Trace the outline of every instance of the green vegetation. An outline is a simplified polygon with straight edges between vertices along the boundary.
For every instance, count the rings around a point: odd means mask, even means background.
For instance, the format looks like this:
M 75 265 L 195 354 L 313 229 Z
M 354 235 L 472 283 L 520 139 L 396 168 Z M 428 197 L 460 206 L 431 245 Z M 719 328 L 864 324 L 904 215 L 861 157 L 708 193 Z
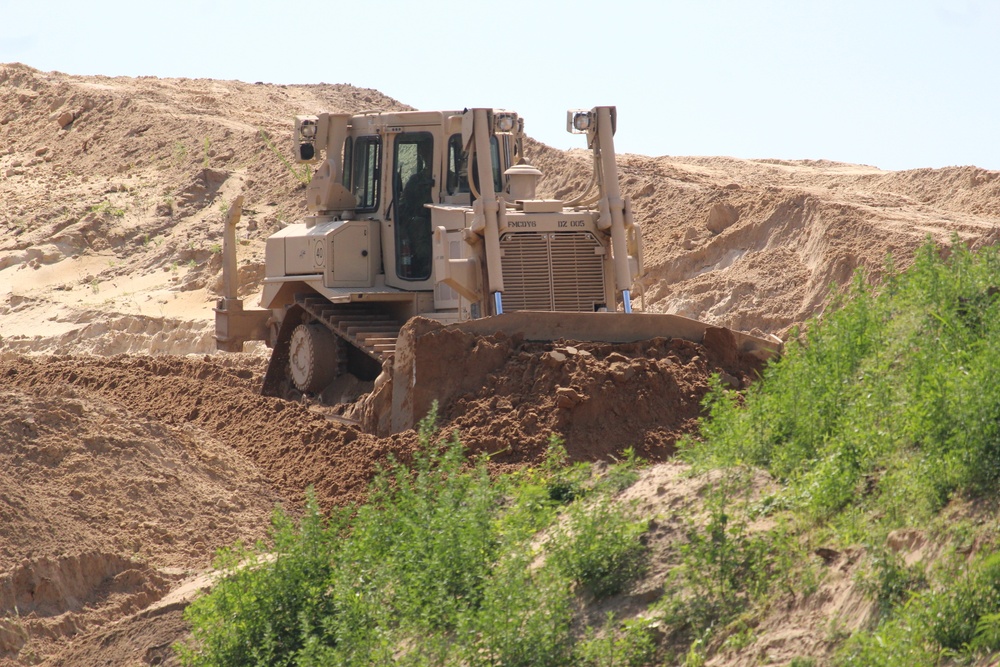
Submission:
M 785 356 L 766 370 L 765 377 L 741 399 L 717 383 L 708 401 L 709 418 L 704 421 L 704 441 L 687 441 L 685 456 L 702 467 L 748 464 L 765 468 L 787 486 L 786 502 L 817 520 L 829 519 L 847 535 L 864 533 L 870 520 L 890 529 L 930 518 L 957 493 L 983 493 L 995 487 L 1000 470 L 1000 386 L 993 377 L 1000 366 L 1000 260 L 994 248 L 974 255 L 957 242 L 946 261 L 936 245 L 924 245 L 910 271 L 890 274 L 878 295 L 858 276 L 847 295 L 806 333 L 788 346 Z
M 366 504 L 324 517 L 311 496 L 298 524 L 280 510 L 274 517 L 271 544 L 232 548 L 220 554 L 217 565 L 225 574 L 210 594 L 191 605 L 186 614 L 193 627 L 193 643 L 178 649 L 185 665 L 356 665 L 391 664 L 434 665 L 640 665 L 654 650 L 649 629 L 638 621 L 620 625 L 610 620 L 581 634 L 573 632 L 574 590 L 598 596 L 625 589 L 641 572 L 643 524 L 609 508 L 606 479 L 593 479 L 588 468 L 551 466 L 490 480 L 483 458 L 470 464 L 457 438 L 436 446 L 432 415 L 421 424 L 421 446 L 408 466 L 392 461 L 373 481 Z M 565 513 L 569 519 L 551 545 L 536 541 L 539 530 L 553 525 Z M 614 479 L 626 478 L 635 458 L 616 466 Z M 551 460 L 561 459 L 565 453 L 554 443 Z M 565 484 L 573 487 L 572 500 L 565 500 Z
M 709 490 L 706 498 L 707 520 L 703 526 L 688 518 L 687 541 L 679 546 L 680 562 L 672 569 L 666 588 L 676 594 L 666 596 L 659 605 L 675 639 L 687 643 L 696 653 L 699 646 L 722 645 L 735 650 L 753 640 L 752 623 L 756 612 L 770 596 L 786 593 L 798 586 L 808 590 L 814 587 L 812 571 L 798 564 L 809 561 L 790 530 L 783 526 L 754 532 L 749 526 L 754 507 L 746 501 L 753 495 L 751 480 L 743 469 L 733 469 L 719 479 Z
M 100 203 L 92 206 L 88 209 L 92 212 L 104 215 L 109 215 L 113 217 L 119 218 L 124 216 L 127 211 L 123 208 L 114 206 L 108 201 L 104 201 Z
M 187 161 L 188 155 L 188 148 L 180 141 L 178 140 L 173 143 L 173 150 L 172 154 L 175 165 L 179 167 L 183 165 Z
M 707 400 L 701 438 L 683 442 L 683 455 L 699 469 L 754 467 L 768 470 L 780 484 L 780 492 L 768 500 L 773 508 L 786 508 L 801 522 L 806 537 L 867 545 L 869 573 L 862 584 L 879 606 L 879 626 L 854 636 L 840 652 L 840 664 L 889 665 L 936 665 L 954 657 L 963 660 L 999 647 L 1000 560 L 957 554 L 949 567 L 906 566 L 885 545 L 889 532 L 898 528 L 937 525 L 937 540 L 969 543 L 968 526 L 937 519 L 950 502 L 973 500 L 981 505 L 997 498 L 996 486 L 1000 472 L 1000 384 L 994 379 L 1000 366 L 1000 257 L 995 247 L 972 253 L 956 239 L 948 250 L 927 242 L 906 273 L 891 270 L 877 292 L 859 276 L 822 318 L 810 323 L 805 334 L 794 336 L 782 359 L 768 367 L 762 380 L 741 397 L 716 383 Z M 986 526 L 977 533 L 978 553 L 988 553 L 997 543 L 996 531 Z M 743 594 L 750 596 L 759 578 L 742 576 Z

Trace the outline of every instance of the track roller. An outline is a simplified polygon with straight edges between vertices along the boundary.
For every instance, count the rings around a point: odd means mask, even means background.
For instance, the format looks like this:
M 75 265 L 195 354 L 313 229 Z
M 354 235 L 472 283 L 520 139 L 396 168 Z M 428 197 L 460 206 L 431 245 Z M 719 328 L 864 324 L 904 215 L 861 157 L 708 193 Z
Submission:
M 321 323 L 314 322 L 299 325 L 293 330 L 290 341 L 289 358 L 291 379 L 296 388 L 303 392 L 318 393 L 328 386 L 339 375 L 340 369 L 341 344 L 337 336 Z

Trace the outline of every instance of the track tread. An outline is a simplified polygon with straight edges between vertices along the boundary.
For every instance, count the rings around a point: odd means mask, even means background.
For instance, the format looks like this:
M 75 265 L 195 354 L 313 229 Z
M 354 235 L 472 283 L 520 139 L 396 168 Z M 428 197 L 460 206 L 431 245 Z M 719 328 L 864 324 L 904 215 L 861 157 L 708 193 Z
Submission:
M 373 309 L 365 304 L 332 305 L 322 297 L 314 295 L 307 295 L 297 298 L 298 304 L 311 315 L 321 322 L 340 338 L 373 359 L 381 363 L 393 355 L 401 324 L 379 311 Z

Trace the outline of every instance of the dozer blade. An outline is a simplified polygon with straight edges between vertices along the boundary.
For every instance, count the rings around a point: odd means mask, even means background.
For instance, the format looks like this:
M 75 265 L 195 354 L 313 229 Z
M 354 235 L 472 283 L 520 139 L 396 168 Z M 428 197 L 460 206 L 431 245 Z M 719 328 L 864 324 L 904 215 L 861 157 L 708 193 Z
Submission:
M 502 332 L 511 336 L 520 335 L 527 341 L 542 342 L 562 339 L 585 342 L 627 343 L 656 338 L 678 338 L 702 344 L 708 331 L 721 328 L 678 315 L 649 313 L 575 313 L 520 311 L 448 325 L 447 327 L 478 335 Z M 782 343 L 778 338 L 767 339 L 756 337 L 745 333 L 727 330 L 733 337 L 738 350 L 764 360 L 781 353 Z
M 568 313 L 521 311 L 446 325 L 419 317 L 411 319 L 402 329 L 396 344 L 391 370 L 392 379 L 385 382 L 385 387 L 391 395 L 391 406 L 382 404 L 380 421 L 372 427 L 381 436 L 410 428 L 427 413 L 435 399 L 445 403 L 453 396 L 469 390 L 464 384 L 469 379 L 455 376 L 453 366 L 448 363 L 448 354 L 464 354 L 473 347 L 476 337 L 501 333 L 509 337 L 534 342 L 559 341 L 628 343 L 659 338 L 677 338 L 700 343 L 722 345 L 731 350 L 765 360 L 780 353 L 782 345 L 777 338 L 770 340 L 710 325 L 676 315 L 641 313 Z

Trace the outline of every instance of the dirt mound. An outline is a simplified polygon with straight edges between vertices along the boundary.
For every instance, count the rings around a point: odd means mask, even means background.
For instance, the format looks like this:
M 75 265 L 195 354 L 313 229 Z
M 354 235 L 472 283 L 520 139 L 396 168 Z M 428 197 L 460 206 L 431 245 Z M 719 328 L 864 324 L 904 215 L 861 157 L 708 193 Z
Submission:
M 629 446 L 646 459 L 662 460 L 673 453 L 675 441 L 683 434 L 691 433 L 706 391 L 708 375 L 721 372 L 733 386 L 747 386 L 759 362 L 728 363 L 711 349 L 682 340 L 655 339 L 639 344 L 618 345 L 583 343 L 523 346 L 488 377 L 480 390 L 463 395 L 443 412 L 446 419 L 478 448 L 490 452 L 497 462 L 524 460 L 524 452 L 539 452 L 551 433 L 560 434 L 577 460 L 611 460 Z M 535 453 L 527 458 L 537 461 Z
M 236 541 L 262 538 L 270 512 L 280 497 L 265 484 L 260 473 L 227 445 L 190 425 L 170 426 L 132 413 L 121 403 L 69 383 L 56 381 L 29 387 L 6 381 L 0 393 L 0 520 L 4 524 L 0 544 L 0 664 L 20 664 L 54 652 L 68 640 L 143 609 L 164 595 L 186 570 L 207 567 L 215 550 Z
M 832 286 L 845 283 L 858 268 L 879 277 L 890 254 L 898 268 L 906 268 L 915 250 L 929 237 L 947 243 L 953 234 L 972 245 L 998 240 L 998 174 L 970 167 L 888 173 L 869 167 L 821 161 L 754 161 L 725 158 L 654 158 L 632 155 L 622 157 L 623 192 L 632 196 L 645 233 L 647 273 L 639 280 L 649 311 L 675 313 L 740 330 L 756 329 L 779 334 L 821 310 Z M 719 224 L 720 211 L 725 211 L 725 224 Z
M 0 453 L 0 509 L 6 529 L 0 544 L 0 568 L 11 567 L 25 557 L 80 553 L 81 549 L 103 553 L 134 554 L 157 566 L 207 565 L 214 549 L 240 539 L 257 537 L 277 497 L 253 468 L 224 443 L 189 425 L 160 423 L 129 410 L 127 403 L 75 387 L 71 380 L 54 377 L 39 383 L 16 382 L 4 363 L 4 388 L 0 393 L 0 427 L 5 445 Z
M 490 452 L 498 466 L 540 462 L 551 434 L 561 435 L 571 456 L 578 460 L 609 460 L 631 445 L 642 455 L 657 461 L 671 454 L 676 437 L 691 430 L 712 373 L 721 373 L 732 386 L 747 386 L 761 362 L 740 356 L 723 341 L 700 345 L 678 340 L 655 340 L 642 344 L 528 344 L 499 334 L 484 338 L 469 336 L 468 344 L 481 352 L 441 360 L 443 370 L 464 382 L 441 397 L 440 424 L 446 434 L 457 428 L 470 450 Z M 297 503 L 306 487 L 313 486 L 324 505 L 359 501 L 376 467 L 387 462 L 390 455 L 406 459 L 417 443 L 413 430 L 379 438 L 338 417 L 330 409 L 259 396 L 263 361 L 253 356 L 187 358 L 120 355 L 108 358 L 76 357 L 12 357 L 0 363 L 0 375 L 8 387 L 37 396 L 60 391 L 112 402 L 121 410 L 116 421 L 145 423 L 221 443 L 253 463 L 266 483 Z M 30 453 L 13 464 L 57 465 L 71 454 L 66 448 L 38 442 L 38 422 L 57 423 L 63 413 L 27 421 L 12 415 Z M 100 452 L 124 450 L 126 439 L 108 434 L 88 439 L 84 433 L 80 447 Z M 71 494 L 80 497 L 103 497 L 107 489 L 80 484 Z M 151 479 L 150 492 L 173 478 Z M 452 340 L 446 347 L 450 354 L 461 350 Z M 150 465 L 152 471 L 163 470 L 164 465 Z
M 212 350 L 210 311 L 219 280 L 222 214 L 238 194 L 244 195 L 243 272 L 253 290 L 262 256 L 262 240 L 304 212 L 301 181 L 284 160 L 289 118 L 298 113 L 408 108 L 376 91 L 347 85 L 271 86 L 204 80 L 143 78 L 73 77 L 12 64 L 0 66 L 0 211 L 0 334 L 4 348 L 35 352 L 154 353 L 200 353 Z M 104 322 L 110 316 L 126 320 L 112 337 Z
M 562 341 L 535 344 L 524 340 L 524 332 L 479 335 L 417 318 L 404 325 L 393 366 L 384 370 L 375 391 L 346 412 L 359 417 L 368 432 L 390 432 L 409 427 L 437 401 L 444 430 L 459 430 L 464 443 L 475 451 L 489 453 L 494 464 L 539 462 L 552 435 L 559 435 L 574 460 L 612 460 L 630 446 L 646 459 L 661 460 L 673 453 L 676 439 L 692 430 L 711 375 L 719 374 L 730 387 L 745 388 L 763 366 L 760 358 L 741 351 L 731 331 L 710 328 L 703 344 L 663 338 L 620 344 Z

